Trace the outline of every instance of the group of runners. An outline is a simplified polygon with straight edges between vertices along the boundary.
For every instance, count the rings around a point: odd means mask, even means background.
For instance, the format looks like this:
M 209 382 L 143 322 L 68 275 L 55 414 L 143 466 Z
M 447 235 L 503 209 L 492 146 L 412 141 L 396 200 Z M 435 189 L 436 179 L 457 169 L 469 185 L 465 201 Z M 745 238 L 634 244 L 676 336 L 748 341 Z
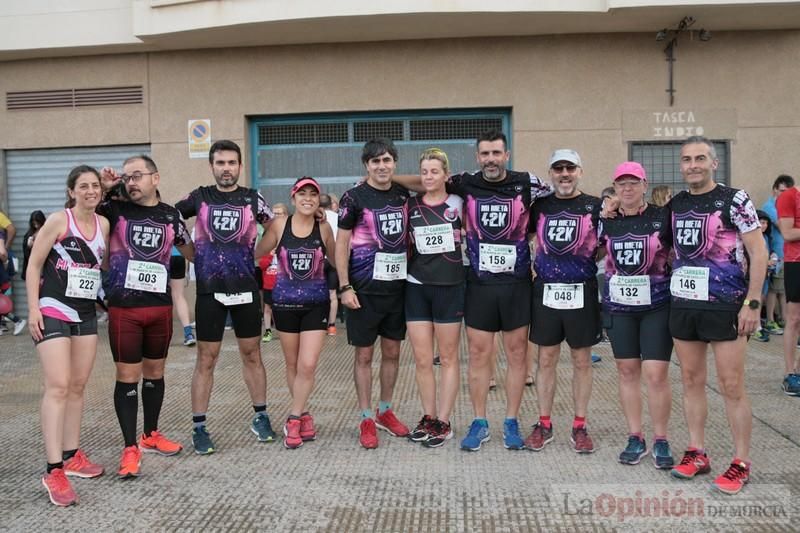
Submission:
M 158 168 L 148 156 L 136 155 L 123 162 L 121 175 L 111 168 L 76 167 L 67 180 L 69 208 L 48 218 L 35 240 L 27 273 L 29 327 L 41 359 L 45 384 L 41 415 L 48 467 L 42 481 L 54 505 L 74 504 L 78 498 L 66 476 L 95 477 L 104 473 L 80 448 L 79 438 L 84 388 L 96 355 L 97 331 L 94 302 L 101 284 L 100 267 L 108 269 L 109 339 L 116 367 L 114 403 L 124 442 L 118 473 L 123 478 L 139 476 L 143 451 L 173 456 L 183 448 L 159 430 L 158 420 L 164 395 L 164 364 L 172 334 L 170 260 L 173 246 L 195 265 L 197 358 L 192 378 L 192 445 L 197 455 L 215 452 L 207 415 L 225 324 L 230 315 L 254 412 L 248 426 L 260 442 L 277 439 L 267 412 L 266 375 L 260 353 L 262 306 L 256 259 L 274 252 L 278 267 L 270 303 L 286 362 L 286 378 L 292 398 L 283 430 L 283 445 L 292 450 L 317 437 L 309 406 L 317 365 L 329 326 L 331 270 L 335 266 L 341 303 L 347 310 L 347 339 L 354 348 L 354 379 L 360 413 L 359 442 L 365 449 L 379 446 L 377 429 L 436 448 L 454 436 L 451 417 L 459 387 L 459 343 L 462 320 L 465 324 L 469 356 L 468 387 L 474 417 L 459 447 L 477 452 L 491 437 L 486 411 L 496 334 L 500 331 L 508 363 L 503 443 L 506 449 L 542 451 L 555 437 L 551 418 L 561 342 L 569 344 L 573 371 L 574 420 L 568 436 L 576 453 L 591 453 L 596 448 L 586 425 L 592 384 L 591 349 L 606 329 L 620 373 L 620 398 L 630 433 L 619 462 L 636 465 L 649 451 L 642 424 L 640 380 L 644 376 L 653 428 L 652 455 L 655 466 L 683 479 L 711 471 L 704 447 L 706 351 L 710 342 L 734 442 L 735 458 L 713 484 L 724 493 L 737 493 L 749 479 L 750 407 L 744 385 L 745 342 L 759 324 L 759 299 L 768 261 L 756 212 L 746 193 L 714 182 L 718 161 L 710 140 L 690 137 L 681 148 L 681 171 L 688 187 L 663 208 L 646 203 L 647 177 L 639 163 L 623 162 L 612 177 L 617 199 L 605 202 L 581 192 L 582 160 L 573 149 L 556 150 L 549 159 L 549 184 L 532 174 L 507 169 L 510 153 L 503 132 L 488 131 L 476 141 L 478 173 L 452 174 L 446 153 L 433 147 L 421 153 L 419 176 L 395 175 L 398 153 L 391 140 L 367 141 L 362 154 L 366 178 L 341 197 L 336 238 L 320 209 L 321 186 L 311 177 L 299 178 L 291 190 L 292 216 L 276 218 L 258 191 L 238 185 L 242 164 L 240 147 L 228 140 L 214 143 L 208 157 L 215 184 L 197 188 L 173 207 L 160 201 Z M 423 416 L 412 429 L 399 420 L 391 408 L 402 342 L 407 333 L 413 349 Z M 689 443 L 681 462 L 675 464 L 667 437 L 671 400 L 668 367 L 673 345 L 680 360 Z M 519 410 L 528 374 L 528 341 L 540 347 L 536 387 L 540 415 L 526 439 L 520 433 Z M 380 390 L 376 409 L 371 389 L 374 345 L 380 337 Z M 602 304 L 598 302 L 597 259 L 606 256 Z M 139 396 L 144 416 L 143 433 L 137 434 Z M 433 365 L 435 352 L 442 363 L 438 388 Z M 193 243 L 183 221 L 195 217 Z M 258 223 L 266 230 L 256 247 Z

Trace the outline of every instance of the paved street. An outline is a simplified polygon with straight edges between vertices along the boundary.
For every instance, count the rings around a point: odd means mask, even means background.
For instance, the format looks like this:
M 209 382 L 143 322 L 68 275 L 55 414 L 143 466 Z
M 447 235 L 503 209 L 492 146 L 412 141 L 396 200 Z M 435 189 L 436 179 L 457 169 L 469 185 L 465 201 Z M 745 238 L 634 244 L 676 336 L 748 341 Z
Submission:
M 327 339 L 311 407 L 319 428 L 319 438 L 297 450 L 285 450 L 281 443 L 259 444 L 249 430 L 251 411 L 232 332 L 226 333 L 209 414 L 209 426 L 219 451 L 211 456 L 196 456 L 190 446 L 191 412 L 188 395 L 195 350 L 181 346 L 176 335 L 167 365 L 167 392 L 159 429 L 188 447 L 177 457 L 144 456 L 142 478 L 122 482 L 114 476 L 123 442 L 113 408 L 113 365 L 103 328 L 99 353 L 87 393 L 82 446 L 94 460 L 105 465 L 108 473 L 98 479 L 73 481 L 81 503 L 68 509 L 51 506 L 40 481 L 45 461 L 39 426 L 40 368 L 33 345 L 27 337 L 0 336 L 0 529 L 14 531 L 114 530 L 369 531 L 648 531 L 797 531 L 800 465 L 800 398 L 787 397 L 779 390 L 783 366 L 779 336 L 766 344 L 750 342 L 747 382 L 753 405 L 753 476 L 747 488 L 737 497 L 724 496 L 709 489 L 711 479 L 725 469 L 733 454 L 721 399 L 711 371 L 707 443 L 714 474 L 684 483 L 653 467 L 649 457 L 636 466 L 622 466 L 616 459 L 626 441 L 626 431 L 616 394 L 616 372 L 608 344 L 595 349 L 604 358 L 595 368 L 589 427 L 598 449 L 593 455 L 577 456 L 569 446 L 571 372 L 567 352 L 562 352 L 554 411 L 555 441 L 540 453 L 504 450 L 501 433 L 504 401 L 502 356 L 498 369 L 499 387 L 489 398 L 492 439 L 478 454 L 460 451 L 457 444 L 472 418 L 468 395 L 463 382 L 453 421 L 458 437 L 434 451 L 381 432 L 379 450 L 360 449 L 356 434 L 358 419 L 352 375 L 352 354 L 341 326 L 338 337 Z M 279 341 L 261 345 L 268 376 L 268 409 L 276 430 L 286 417 L 288 398 Z M 421 416 L 409 344 L 404 342 L 394 408 L 410 426 Z M 687 440 L 682 413 L 678 365 L 670 367 L 674 396 L 670 438 L 678 459 Z M 524 394 L 521 417 L 526 434 L 536 415 L 535 392 L 529 387 Z M 462 371 L 466 373 L 466 353 L 462 345 Z

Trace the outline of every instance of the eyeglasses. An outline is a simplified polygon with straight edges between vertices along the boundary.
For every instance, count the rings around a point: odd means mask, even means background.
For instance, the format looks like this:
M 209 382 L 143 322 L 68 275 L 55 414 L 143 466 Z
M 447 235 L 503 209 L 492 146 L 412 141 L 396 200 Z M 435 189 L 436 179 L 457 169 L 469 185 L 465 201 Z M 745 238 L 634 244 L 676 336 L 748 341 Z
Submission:
M 553 172 L 559 173 L 566 169 L 569 172 L 573 172 L 577 169 L 577 165 L 573 164 L 568 164 L 570 165 L 555 165 L 551 166 L 551 170 L 555 171 Z
M 143 176 L 148 175 L 152 175 L 157 172 L 147 172 L 141 173 L 143 172 L 136 171 L 129 175 L 124 174 L 120 176 L 121 180 L 126 184 L 130 182 L 137 183 L 141 180 Z
M 621 180 L 619 181 L 614 182 L 614 184 L 622 188 L 630 187 L 634 187 L 644 182 L 640 180 Z

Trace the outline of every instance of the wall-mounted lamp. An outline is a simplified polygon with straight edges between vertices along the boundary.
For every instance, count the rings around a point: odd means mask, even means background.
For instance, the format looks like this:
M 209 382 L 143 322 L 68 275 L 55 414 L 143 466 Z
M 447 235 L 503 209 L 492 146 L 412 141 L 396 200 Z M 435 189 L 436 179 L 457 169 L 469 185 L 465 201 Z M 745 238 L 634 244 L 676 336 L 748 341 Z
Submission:
M 676 91 L 674 87 L 673 65 L 676 60 L 675 55 L 675 49 L 678 43 L 678 37 L 683 33 L 689 33 L 690 37 L 694 32 L 690 28 L 697 21 L 693 16 L 685 16 L 673 28 L 665 28 L 657 32 L 655 38 L 657 42 L 661 42 L 670 39 L 664 50 L 668 64 L 669 85 L 666 91 L 669 95 L 669 106 L 674 105 L 674 96 Z M 706 42 L 711 39 L 711 32 L 705 29 L 700 29 L 698 33 L 698 37 L 700 41 Z

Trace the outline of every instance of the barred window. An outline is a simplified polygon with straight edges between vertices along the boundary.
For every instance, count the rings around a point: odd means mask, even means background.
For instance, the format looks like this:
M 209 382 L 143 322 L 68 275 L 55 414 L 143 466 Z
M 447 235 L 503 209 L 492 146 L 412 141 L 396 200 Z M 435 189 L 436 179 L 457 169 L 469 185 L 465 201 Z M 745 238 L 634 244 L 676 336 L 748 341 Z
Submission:
M 656 185 L 668 185 L 674 192 L 684 190 L 686 186 L 680 171 L 680 154 L 681 142 L 651 142 L 631 142 L 630 147 L 630 160 L 638 162 L 646 169 L 649 184 L 651 188 Z M 728 141 L 712 141 L 716 150 L 719 164 L 715 174 L 715 181 L 726 185 L 730 183 L 730 166 L 729 145 Z

